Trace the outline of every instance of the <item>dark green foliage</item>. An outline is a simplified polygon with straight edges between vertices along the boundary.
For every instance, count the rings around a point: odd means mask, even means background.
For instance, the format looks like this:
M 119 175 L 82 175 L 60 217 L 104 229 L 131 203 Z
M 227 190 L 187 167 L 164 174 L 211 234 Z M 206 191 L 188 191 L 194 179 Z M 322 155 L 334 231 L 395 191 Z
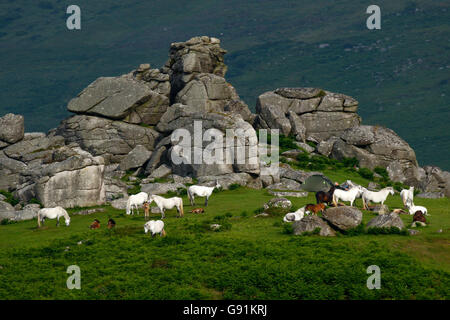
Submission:
M 293 234 L 293 228 L 292 223 L 283 223 L 282 225 L 283 229 L 282 229 L 284 234 Z
M 43 206 L 41 202 L 35 198 L 33 198 L 28 202 L 31 204 L 39 204 L 42 209 L 43 207 Z
M 228 188 L 228 190 L 235 190 L 241 187 L 241 185 L 237 183 L 235 183 L 231 184 Z
M 14 197 L 14 195 L 10 192 L 2 190 L 0 190 L 0 194 L 1 194 L 7 198 L 4 201 L 12 205 L 13 206 L 18 205 L 20 201 Z
M 348 158 L 344 157 L 341 161 L 345 167 L 352 168 L 356 166 L 357 167 L 359 166 L 359 162 L 356 158 L 352 157 L 353 158 Z
M 389 175 L 386 169 L 382 167 L 375 167 L 374 170 L 374 172 L 381 176 L 384 181 L 388 181 L 389 179 Z
M 374 175 L 372 171 L 370 169 L 366 168 L 360 168 L 358 171 L 359 175 L 364 178 L 368 180 L 373 181 Z
M 407 236 L 409 235 L 407 230 L 405 229 L 400 229 L 396 227 L 382 228 L 375 227 L 371 227 L 367 229 L 367 234 L 375 235 L 379 235 L 394 234 Z
M 316 227 L 313 231 L 306 231 L 300 234 L 303 236 L 308 236 L 319 235 L 321 230 L 321 228 L 320 227 Z

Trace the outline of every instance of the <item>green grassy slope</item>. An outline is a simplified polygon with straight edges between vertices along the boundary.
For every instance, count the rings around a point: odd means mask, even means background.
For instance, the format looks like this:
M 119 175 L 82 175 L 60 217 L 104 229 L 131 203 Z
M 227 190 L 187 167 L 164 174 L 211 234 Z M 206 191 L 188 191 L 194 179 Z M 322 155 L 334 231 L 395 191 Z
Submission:
M 176 210 L 167 211 L 166 224 L 167 238 L 151 237 L 143 232 L 144 219 L 142 215 L 134 217 L 126 216 L 123 211 L 107 207 L 107 212 L 86 216 L 72 216 L 71 227 L 55 227 L 55 221 L 48 220 L 44 228 L 37 230 L 35 220 L 0 226 L 0 299 L 310 299 L 450 299 L 450 253 L 448 249 L 450 225 L 449 199 L 416 200 L 417 204 L 426 205 L 430 211 L 429 226 L 421 228 L 418 236 L 390 235 L 342 235 L 332 238 L 324 238 L 317 236 L 295 236 L 286 233 L 280 217 L 254 218 L 254 210 L 259 208 L 272 197 L 266 191 L 241 188 L 213 194 L 205 215 L 189 214 L 190 206 L 185 206 L 185 218 L 176 218 Z M 374 264 L 381 268 L 381 290 L 366 289 L 366 267 Z M 77 264 L 81 269 L 81 290 L 66 289 L 67 266 Z M 213 222 L 231 225 L 231 229 L 220 232 L 209 231 L 203 227 Z M 310 194 L 307 198 L 291 198 L 294 206 L 299 207 L 314 201 L 314 195 Z M 109 216 L 117 221 L 116 231 L 110 232 L 104 226 Z M 401 206 L 401 199 L 397 195 L 388 199 L 387 204 L 392 208 Z M 101 220 L 101 230 L 89 231 L 88 227 L 95 217 Z M 364 223 L 375 217 L 372 213 L 364 212 Z M 411 223 L 412 217 L 402 215 L 405 224 Z M 151 219 L 158 219 L 160 214 L 152 214 Z M 361 208 L 362 202 L 358 200 L 356 205 Z
M 68 31 L 65 26 L 65 10 L 72 2 L 64 0 L 14 1 L 0 2 L 0 101 L 0 113 L 13 112 L 25 114 L 27 131 L 47 130 L 69 115 L 66 109 L 67 102 L 97 77 L 122 74 L 147 61 L 157 68 L 165 62 L 170 43 L 203 34 L 219 37 L 229 53 L 225 61 L 229 66 L 228 78 L 252 109 L 256 98 L 262 92 L 283 86 L 316 86 L 354 96 L 360 101 L 360 112 L 366 124 L 380 124 L 392 128 L 414 147 L 421 165 L 436 164 L 450 170 L 450 150 L 448 130 L 449 110 L 449 31 L 450 5 L 444 1 L 379 1 L 382 17 L 382 30 L 368 31 L 365 26 L 367 2 L 360 0 L 332 2 L 324 0 L 312 1 L 283 0 L 279 1 L 197 1 L 181 2 L 177 0 L 135 1 L 126 4 L 119 1 L 77 1 L 82 11 L 82 31 Z M 318 48 L 325 43 L 330 46 Z

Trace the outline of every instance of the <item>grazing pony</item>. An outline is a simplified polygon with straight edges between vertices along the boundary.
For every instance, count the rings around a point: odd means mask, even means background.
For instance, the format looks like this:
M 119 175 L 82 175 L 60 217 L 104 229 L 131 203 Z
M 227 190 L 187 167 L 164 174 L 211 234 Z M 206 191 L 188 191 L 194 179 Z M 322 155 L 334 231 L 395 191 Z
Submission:
M 58 207 L 52 208 L 44 208 L 38 211 L 38 215 L 37 217 L 38 223 L 38 227 L 40 227 L 42 222 L 42 224 L 44 224 L 44 220 L 47 219 L 57 219 L 56 227 L 57 226 L 59 226 L 59 221 L 60 217 L 64 217 L 66 226 L 70 226 L 70 218 L 66 210 L 58 205 Z
M 200 214 L 204 213 L 204 209 L 202 208 L 197 208 L 193 209 L 192 211 L 190 211 L 191 213 Z
M 315 205 L 313 204 L 307 204 L 305 207 L 305 211 L 308 212 L 314 212 L 312 213 L 317 214 L 319 212 L 323 212 L 325 209 L 325 204 L 321 203 Z
M 166 236 L 166 233 L 164 229 L 164 222 L 160 220 L 152 220 L 145 223 L 144 227 L 144 231 L 146 235 L 150 230 L 150 232 L 153 238 L 156 234 L 160 234 L 160 236 Z
M 143 205 L 148 199 L 148 194 L 144 192 L 141 192 L 135 195 L 130 195 L 127 201 L 126 209 L 126 213 L 127 215 L 134 214 L 133 211 L 133 206 L 135 207 L 139 215 L 139 210 L 138 206 L 141 205 Z
M 419 210 L 415 212 L 413 218 L 413 222 L 411 226 L 412 227 L 416 227 L 418 224 L 422 226 L 426 226 L 426 219 L 422 211 Z
M 352 206 L 357 196 L 358 197 L 363 191 L 363 190 L 361 186 L 353 186 L 355 187 L 351 187 L 348 191 L 344 190 L 336 189 L 333 194 L 333 203 L 335 207 L 338 207 L 337 203 L 339 200 L 346 201 L 350 201 L 350 206 Z
M 107 228 L 110 229 L 114 228 L 116 225 L 116 223 L 111 217 L 108 221 L 108 223 Z
M 95 219 L 93 223 L 90 225 L 90 229 L 99 229 L 100 227 L 100 221 L 97 219 Z
M 284 216 L 283 221 L 286 222 L 290 222 L 302 220 L 305 214 L 305 207 L 303 207 L 294 212 L 288 213 Z
M 317 204 L 323 203 L 327 203 L 329 205 L 332 203 L 333 199 L 333 194 L 336 188 L 335 186 L 332 186 L 329 190 L 328 192 L 320 191 L 318 191 L 315 195 Z
M 377 192 L 367 190 L 367 189 L 363 188 L 362 201 L 363 199 L 363 209 L 367 209 L 368 211 L 368 205 L 370 201 L 374 202 L 375 203 L 381 203 L 382 206 L 386 200 L 386 199 L 389 194 L 394 195 L 394 189 L 391 187 L 387 187 Z
M 413 200 L 414 194 L 414 186 L 413 186 L 408 189 L 402 189 L 400 193 L 400 195 L 402 199 L 403 204 L 405 208 L 412 206 L 414 206 Z
M 183 217 L 184 215 L 182 198 L 177 197 L 169 198 L 167 199 L 157 195 L 151 195 L 148 202 L 150 205 L 152 201 L 154 201 L 158 207 L 162 215 L 162 220 L 165 216 L 165 212 L 164 211 L 165 209 L 169 209 L 169 210 L 175 207 L 176 207 L 179 214 L 179 217 Z
M 421 211 L 424 215 L 428 215 L 427 208 L 426 208 L 422 206 L 417 206 L 413 205 L 408 207 L 409 211 L 409 213 L 410 215 L 414 215 L 417 211 Z
M 199 196 L 200 197 L 206 197 L 205 202 L 205 206 L 209 205 L 208 204 L 208 200 L 215 188 L 219 188 L 221 187 L 217 179 L 216 181 L 216 185 L 212 187 L 203 186 L 195 185 L 189 187 L 187 191 L 188 196 L 191 204 L 193 207 L 195 199 L 195 195 Z

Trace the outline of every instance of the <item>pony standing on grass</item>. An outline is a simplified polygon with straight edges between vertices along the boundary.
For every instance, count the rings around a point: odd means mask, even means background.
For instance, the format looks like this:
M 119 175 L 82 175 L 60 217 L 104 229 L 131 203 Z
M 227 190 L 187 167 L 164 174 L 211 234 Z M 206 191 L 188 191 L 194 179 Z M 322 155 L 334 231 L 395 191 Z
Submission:
M 70 218 L 67 212 L 64 208 L 57 206 L 59 207 L 51 208 L 44 208 L 38 211 L 38 227 L 41 227 L 41 223 L 44 224 L 44 220 L 47 219 L 57 219 L 57 223 L 56 226 L 59 226 L 59 221 L 60 217 L 64 217 L 66 226 L 70 226 Z
M 414 206 L 413 200 L 414 196 L 414 186 L 413 186 L 408 189 L 402 189 L 400 193 L 400 195 L 402 199 L 403 204 L 405 208 L 412 206 Z
M 127 215 L 134 214 L 133 209 L 133 205 L 136 209 L 138 214 L 139 214 L 139 205 L 143 205 L 144 203 L 148 201 L 148 194 L 144 192 L 137 193 L 139 194 L 129 196 L 126 207 L 126 213 Z
M 179 217 L 183 217 L 184 215 L 182 198 L 176 197 L 169 198 L 167 199 L 157 195 L 151 195 L 148 203 L 151 204 L 152 201 L 154 201 L 158 207 L 162 215 L 162 220 L 165 216 L 165 212 L 164 211 L 165 209 L 169 209 L 169 210 L 175 207 L 176 207 L 179 214 Z
M 368 205 L 370 201 L 374 202 L 375 203 L 381 203 L 382 206 L 386 200 L 386 199 L 389 194 L 394 195 L 394 189 L 391 187 L 387 187 L 377 192 L 370 191 L 364 188 L 363 194 L 362 195 L 363 205 L 363 209 L 369 210 L 368 209 Z
M 216 181 L 216 185 L 212 187 L 203 186 L 195 185 L 189 187 L 187 191 L 187 193 L 192 207 L 194 204 L 195 198 L 195 194 L 196 195 L 200 197 L 206 197 L 205 202 L 205 206 L 209 205 L 208 204 L 208 200 L 215 188 L 219 188 L 221 187 L 217 179 Z
M 337 203 L 339 200 L 346 201 L 350 201 L 350 206 L 353 206 L 353 203 L 358 196 L 363 192 L 363 190 L 361 186 L 355 186 L 353 187 L 347 191 L 339 189 L 336 189 L 333 194 L 333 203 L 335 207 L 338 207 Z

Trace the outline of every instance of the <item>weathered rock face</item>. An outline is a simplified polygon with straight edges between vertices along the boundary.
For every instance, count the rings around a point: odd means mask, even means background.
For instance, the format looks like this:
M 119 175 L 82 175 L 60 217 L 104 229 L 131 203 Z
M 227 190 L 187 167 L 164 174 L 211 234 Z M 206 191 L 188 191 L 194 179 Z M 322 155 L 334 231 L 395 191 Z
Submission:
M 282 134 L 287 135 L 295 135 L 298 141 L 305 141 L 306 139 L 318 142 L 340 134 L 346 129 L 351 128 L 360 124 L 360 118 L 356 113 L 358 105 L 356 100 L 346 95 L 333 93 L 316 88 L 283 88 L 273 91 L 267 92 L 259 96 L 257 101 L 256 110 L 258 117 L 256 123 L 259 128 L 264 128 L 279 129 Z
M 169 163 L 172 167 L 173 173 L 182 176 L 189 175 L 195 177 L 213 175 L 222 175 L 237 172 L 244 172 L 255 175 L 259 174 L 258 146 L 258 140 L 255 129 L 238 114 L 231 114 L 211 112 L 204 108 L 179 104 L 171 106 L 163 116 L 157 126 L 157 130 L 165 134 L 169 134 L 178 129 L 183 129 L 183 135 L 190 134 L 188 138 L 165 139 L 165 145 L 161 145 L 160 148 L 165 148 L 168 152 Z M 233 138 L 227 140 L 227 130 L 232 130 L 235 134 L 236 142 Z M 209 137 L 196 136 L 195 132 L 208 133 Z M 173 154 L 178 155 L 179 163 L 173 161 Z M 233 150 L 243 157 L 233 157 Z M 183 149 L 188 151 L 182 154 Z M 238 147 L 233 149 L 233 145 Z M 198 158 L 200 154 L 202 159 Z
M 419 169 L 414 151 L 407 142 L 400 138 L 395 132 L 390 129 L 382 127 L 362 125 L 351 128 L 342 133 L 339 139 L 334 142 L 331 154 L 332 157 L 340 160 L 345 157 L 349 158 L 353 157 L 357 158 L 361 167 L 366 167 L 372 169 L 378 166 L 386 168 L 392 181 L 404 182 L 406 184 L 418 186 L 420 179 Z
M 423 173 L 420 183 L 420 189 L 428 193 L 432 193 L 441 194 L 450 197 L 450 172 L 441 170 L 439 167 L 433 166 L 426 166 L 422 169 Z
M 15 143 L 23 139 L 24 135 L 24 117 L 21 115 L 17 115 L 9 113 L 2 117 L 0 117 L 0 149 L 10 144 Z
M 63 136 L 67 143 L 75 142 L 83 149 L 88 151 L 96 156 L 102 156 L 105 160 L 105 164 L 114 163 L 120 163 L 125 156 L 138 145 L 142 145 L 149 151 L 154 150 L 156 143 L 161 136 L 158 132 L 151 128 L 127 123 L 120 121 L 115 121 L 103 118 L 84 115 L 77 115 L 62 121 L 60 125 L 56 130 L 56 134 Z
M 104 161 L 102 157 L 94 157 L 87 152 L 75 147 L 74 150 L 77 154 L 59 162 L 54 162 L 42 168 L 41 177 L 36 181 L 35 188 L 36 198 L 46 207 L 53 207 L 57 205 L 68 208 L 78 206 L 82 207 L 105 204 L 106 197 L 104 179 Z
M 170 94 L 171 87 L 170 82 L 170 77 L 168 73 L 164 73 L 162 69 L 150 69 L 150 64 L 141 64 L 137 70 L 131 72 L 131 74 L 135 79 L 140 80 L 147 82 L 149 86 L 152 90 L 169 98 Z
M 323 214 L 323 218 L 329 222 L 333 226 L 341 230 L 348 230 L 357 227 L 362 221 L 362 215 L 361 211 L 356 208 L 347 206 L 343 206 L 341 207 L 334 207 L 326 209 Z
M 324 221 L 319 217 L 315 215 L 309 215 L 298 221 L 294 221 L 293 225 L 293 235 L 301 235 L 305 232 L 312 232 L 319 228 L 320 230 L 319 235 L 324 236 L 335 236 L 335 231 Z
M 123 76 L 121 77 L 102 77 L 97 79 L 86 88 L 75 98 L 70 101 L 68 105 L 68 110 L 74 113 L 92 115 L 117 120 L 123 120 L 131 123 L 140 124 L 155 125 L 161 116 L 167 109 L 169 105 L 169 101 L 168 97 L 151 90 L 151 86 L 145 81 L 139 81 L 129 76 Z
M 392 213 L 380 215 L 371 220 L 367 223 L 366 228 L 374 227 L 383 228 L 396 227 L 400 229 L 404 229 L 404 224 L 402 220 L 398 215 L 397 213 L 392 212 Z
M 122 160 L 120 164 L 120 169 L 125 171 L 128 170 L 137 168 L 143 166 L 150 158 L 152 154 L 152 152 L 147 150 L 148 149 L 141 145 L 137 145 L 133 150 L 129 152 L 127 156 L 123 159 Z
M 169 58 L 164 67 L 171 69 L 172 73 L 170 79 L 172 87 L 171 95 L 173 99 L 181 89 L 191 80 L 193 75 L 201 73 L 211 73 L 224 78 L 227 68 L 224 62 L 224 55 L 227 51 L 220 47 L 220 40 L 215 38 L 205 37 L 195 37 L 185 42 L 172 43 L 170 47 Z

